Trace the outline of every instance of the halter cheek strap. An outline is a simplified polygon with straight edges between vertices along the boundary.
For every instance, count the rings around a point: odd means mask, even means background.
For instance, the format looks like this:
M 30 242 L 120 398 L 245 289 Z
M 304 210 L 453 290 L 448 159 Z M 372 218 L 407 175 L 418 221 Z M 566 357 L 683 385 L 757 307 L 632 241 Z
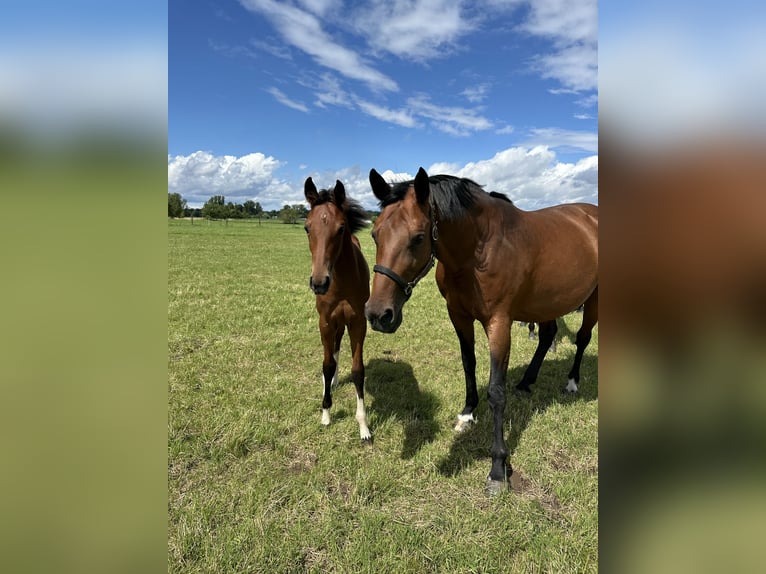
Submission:
M 392 280 L 401 288 L 404 293 L 406 300 L 410 299 L 414 287 L 427 275 L 435 263 L 434 245 L 438 238 L 438 229 L 435 221 L 432 221 L 431 230 L 432 242 L 430 258 L 422 270 L 416 276 L 413 280 L 408 282 L 398 274 L 391 269 L 381 265 L 374 265 L 373 272 L 381 274 L 386 276 Z

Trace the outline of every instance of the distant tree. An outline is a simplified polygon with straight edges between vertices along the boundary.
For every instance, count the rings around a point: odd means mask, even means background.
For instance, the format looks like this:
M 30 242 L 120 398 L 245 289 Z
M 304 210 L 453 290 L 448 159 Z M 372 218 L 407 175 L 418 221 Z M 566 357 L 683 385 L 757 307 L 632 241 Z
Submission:
M 183 216 L 187 206 L 187 202 L 183 199 L 179 193 L 168 193 L 168 217 L 172 217 L 174 218 Z
M 244 202 L 243 207 L 245 214 L 245 216 L 249 218 L 255 217 L 259 218 L 259 224 L 263 213 L 263 209 L 259 203 L 252 200 L 248 200 Z
M 278 215 L 279 219 L 284 223 L 293 224 L 297 223 L 297 222 L 300 217 L 300 211 L 294 206 L 286 205 L 279 211 Z
M 202 209 L 202 216 L 209 219 L 223 219 L 228 217 L 227 208 L 225 204 L 225 196 L 212 196 L 204 205 Z

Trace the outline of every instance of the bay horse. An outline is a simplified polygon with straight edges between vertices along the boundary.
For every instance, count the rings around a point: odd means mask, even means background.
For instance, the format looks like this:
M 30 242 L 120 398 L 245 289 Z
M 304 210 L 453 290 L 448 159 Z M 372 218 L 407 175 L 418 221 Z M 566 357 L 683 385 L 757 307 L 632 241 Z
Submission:
M 474 321 L 480 321 L 488 338 L 490 354 L 488 397 L 494 424 L 487 492 L 492 496 L 506 487 L 512 472 L 502 431 L 506 398 L 505 382 L 509 359 L 512 320 L 539 323 L 538 347 L 517 388 L 528 393 L 557 330 L 556 319 L 584 304 L 583 323 L 577 334 L 575 360 L 568 377 L 567 390 L 576 392 L 580 377 L 580 363 L 598 316 L 598 206 L 582 203 L 555 206 L 529 212 L 519 209 L 503 194 L 485 192 L 479 185 L 468 179 L 445 175 L 429 176 L 421 166 L 414 180 L 390 185 L 372 168 L 369 182 L 382 210 L 371 231 L 377 248 L 372 291 L 364 312 L 373 329 L 393 334 L 402 322 L 402 309 L 416 284 L 427 274 L 437 258 L 436 281 L 459 341 L 466 386 L 465 408 L 458 416 L 456 430 L 462 430 L 475 421 L 474 413 L 478 400 L 475 374 Z
M 323 394 L 321 424 L 328 427 L 331 421 L 330 410 L 332 404 L 331 389 L 338 381 L 338 357 L 344 330 L 348 329 L 352 350 L 352 367 L 351 376 L 355 386 L 357 399 L 356 414 L 361 440 L 366 442 L 371 440 L 364 404 L 364 376 L 363 347 L 367 326 L 363 308 L 369 296 L 369 268 L 360 248 L 359 240 L 354 234 L 368 224 L 366 212 L 358 202 L 347 197 L 342 182 L 337 180 L 334 188 L 318 191 L 310 176 L 304 183 L 304 196 L 311 206 L 304 227 L 307 234 L 312 257 L 312 267 L 308 285 L 316 296 L 316 306 L 319 316 L 319 325 L 324 354 L 322 369 L 323 377 Z

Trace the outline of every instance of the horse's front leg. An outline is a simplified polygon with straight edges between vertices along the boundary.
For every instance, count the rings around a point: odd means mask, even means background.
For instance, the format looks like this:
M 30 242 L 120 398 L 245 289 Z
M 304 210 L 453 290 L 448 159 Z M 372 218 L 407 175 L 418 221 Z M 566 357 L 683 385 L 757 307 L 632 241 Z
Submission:
M 357 314 L 359 318 L 349 326 L 349 336 L 351 341 L 352 351 L 352 379 L 355 386 L 357 398 L 356 411 L 356 419 L 359 425 L 360 437 L 363 442 L 370 442 L 372 438 L 367 422 L 366 412 L 364 404 L 364 385 L 365 371 L 363 355 L 363 346 L 366 333 L 367 323 L 362 311 L 362 313 Z
M 450 310 L 449 314 L 459 340 L 466 387 L 466 396 L 464 409 L 457 417 L 457 421 L 454 430 L 460 432 L 465 430 L 476 421 L 474 412 L 478 404 L 478 397 L 475 374 L 476 361 L 475 354 L 475 343 L 473 318 Z
M 329 425 L 331 421 L 330 410 L 332 403 L 331 388 L 337 381 L 337 376 L 338 358 L 336 338 L 338 335 L 334 326 L 320 318 L 320 330 L 324 353 L 322 369 L 323 375 L 323 394 L 321 424 L 325 426 Z
M 488 389 L 488 400 L 493 418 L 493 437 L 491 451 L 492 464 L 487 483 L 487 493 L 492 496 L 506 489 L 513 469 L 508 462 L 508 451 L 504 438 L 504 413 L 506 402 L 506 394 L 505 383 L 510 351 L 510 321 L 505 319 L 492 319 L 485 327 L 489 342 L 490 360 L 490 377 Z

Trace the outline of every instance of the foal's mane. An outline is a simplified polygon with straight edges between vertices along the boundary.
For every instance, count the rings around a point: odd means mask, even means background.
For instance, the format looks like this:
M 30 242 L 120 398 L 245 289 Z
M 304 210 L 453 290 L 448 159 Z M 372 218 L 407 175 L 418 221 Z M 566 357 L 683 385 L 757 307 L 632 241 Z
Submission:
M 479 197 L 487 194 L 480 185 L 468 178 L 461 178 L 450 175 L 441 174 L 429 176 L 430 192 L 431 199 L 440 218 L 447 220 L 456 220 L 467 216 L 476 203 Z M 387 198 L 380 202 L 380 207 L 384 208 L 403 199 L 410 186 L 414 184 L 414 180 L 392 183 L 391 191 Z M 491 191 L 490 196 L 510 202 L 506 195 Z
M 366 211 L 358 201 L 346 196 L 345 200 L 341 208 L 346 218 L 346 222 L 348 230 L 351 234 L 354 234 L 367 226 L 369 222 Z M 326 203 L 335 203 L 334 188 L 332 189 L 323 189 L 319 190 L 317 199 L 313 206 L 320 205 Z

